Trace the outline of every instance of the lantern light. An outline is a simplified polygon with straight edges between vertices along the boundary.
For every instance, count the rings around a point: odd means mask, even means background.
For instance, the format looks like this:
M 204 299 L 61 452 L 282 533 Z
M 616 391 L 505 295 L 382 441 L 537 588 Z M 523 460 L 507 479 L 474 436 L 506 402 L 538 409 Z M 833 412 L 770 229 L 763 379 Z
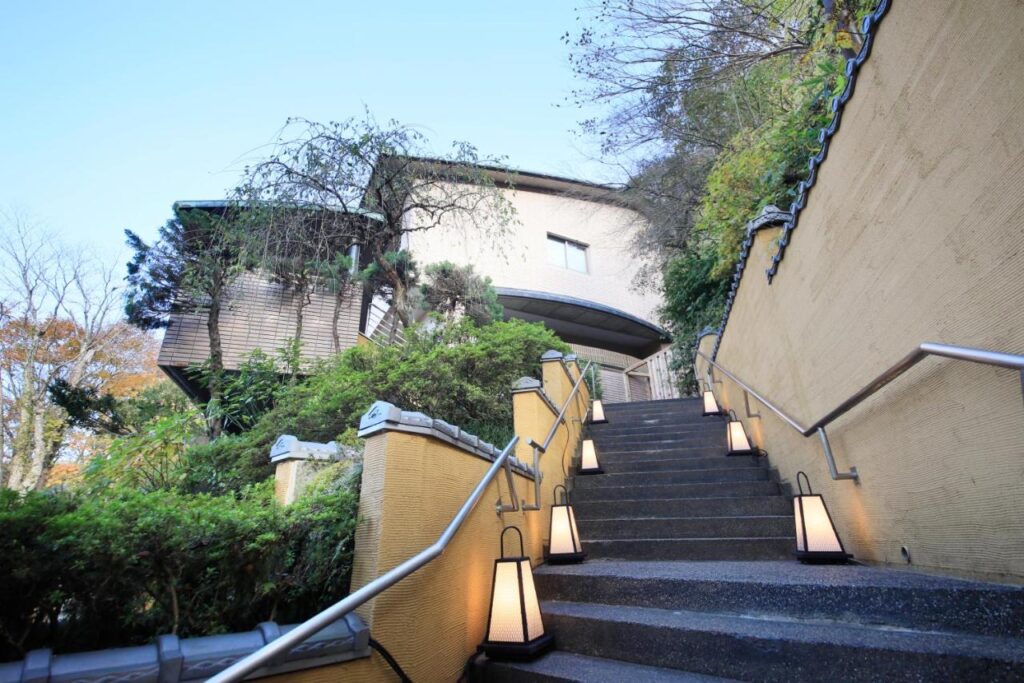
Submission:
M 703 392 L 703 416 L 715 416 L 723 414 L 718 404 L 714 394 L 709 388 Z
M 803 563 L 845 563 L 853 556 L 846 553 L 821 494 L 813 494 L 807 475 L 803 471 L 797 473 L 798 494 L 793 498 L 796 530 L 796 557 Z M 807 484 L 807 493 L 804 494 L 801 476 Z
M 582 444 L 582 452 L 580 466 L 578 472 L 580 475 L 603 474 L 604 471 L 600 464 L 598 459 L 594 442 L 592 439 L 585 439 Z
M 550 564 L 567 564 L 583 562 L 585 555 L 581 546 L 573 509 L 570 502 L 568 493 L 564 485 L 557 485 L 554 489 L 554 501 L 552 505 L 549 530 L 549 544 L 545 559 Z M 558 504 L 558 489 L 562 490 L 565 503 Z
M 592 408 L 590 422 L 592 424 L 600 424 L 607 423 L 608 421 L 605 416 L 601 399 L 595 399 L 592 403 Z
M 752 446 L 741 422 L 739 421 L 734 412 L 729 411 L 730 419 L 727 425 L 727 455 L 755 455 L 756 451 Z
M 495 561 L 490 608 L 485 642 L 480 646 L 491 659 L 533 659 L 553 645 L 553 636 L 545 633 L 539 604 L 533 580 L 532 567 L 529 557 L 525 555 L 522 535 L 519 529 L 513 526 L 506 526 L 501 533 L 501 557 Z M 504 553 L 504 534 L 510 530 L 515 530 L 520 539 L 520 556 L 507 558 Z

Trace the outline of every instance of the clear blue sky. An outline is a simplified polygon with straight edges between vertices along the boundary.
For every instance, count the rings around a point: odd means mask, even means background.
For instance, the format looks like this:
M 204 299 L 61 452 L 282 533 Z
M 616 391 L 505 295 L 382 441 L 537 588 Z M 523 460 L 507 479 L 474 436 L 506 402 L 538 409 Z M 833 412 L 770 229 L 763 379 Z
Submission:
M 150 235 L 168 218 L 173 200 L 219 198 L 235 181 L 243 157 L 270 141 L 289 115 L 329 121 L 360 114 L 365 104 L 381 121 L 393 118 L 421 129 L 441 149 L 455 139 L 471 141 L 485 154 L 507 155 L 510 164 L 523 169 L 607 181 L 611 172 L 587 158 L 595 150 L 572 133 L 583 114 L 572 107 L 561 107 L 574 84 L 561 34 L 578 29 L 573 0 L 469 1 L 288 2 L 162 1 L 90 1 L 5 3 L 0 28 L 0 207 L 21 209 L 70 241 L 91 243 L 103 251 L 121 249 L 123 228 Z

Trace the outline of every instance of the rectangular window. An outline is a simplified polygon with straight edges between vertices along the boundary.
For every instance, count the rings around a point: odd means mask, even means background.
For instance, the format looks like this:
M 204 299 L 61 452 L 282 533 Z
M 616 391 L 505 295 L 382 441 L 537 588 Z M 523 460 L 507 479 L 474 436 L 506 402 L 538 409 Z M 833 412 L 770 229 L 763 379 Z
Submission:
M 588 273 L 587 260 L 587 246 L 579 243 L 549 234 L 547 238 L 547 245 L 548 259 L 550 264 L 584 273 Z

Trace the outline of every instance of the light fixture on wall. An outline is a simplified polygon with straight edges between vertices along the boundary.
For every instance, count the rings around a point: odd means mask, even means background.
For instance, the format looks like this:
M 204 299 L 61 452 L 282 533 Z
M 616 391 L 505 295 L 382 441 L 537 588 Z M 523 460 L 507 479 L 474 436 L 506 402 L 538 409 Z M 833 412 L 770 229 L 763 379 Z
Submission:
M 582 443 L 582 449 L 581 460 L 578 474 L 584 475 L 599 474 L 605 473 L 598 459 L 595 445 L 593 439 L 585 439 Z
M 501 535 L 501 556 L 495 562 L 489 615 L 485 641 L 481 647 L 491 659 L 532 659 L 554 645 L 552 636 L 545 633 L 539 604 L 534 584 L 530 558 L 525 555 L 522 535 L 519 529 L 513 526 L 503 528 Z M 512 529 L 519 535 L 520 555 L 515 557 L 505 557 L 504 552 L 504 534 Z
M 708 387 L 703 393 L 703 416 L 717 416 L 722 414 L 721 408 L 718 404 L 713 392 Z
M 608 421 L 605 416 L 602 402 L 599 398 L 592 401 L 592 407 L 590 421 L 591 424 L 600 424 L 607 423 Z
M 582 562 L 585 557 L 580 541 L 573 509 L 570 502 L 568 492 L 562 484 L 554 487 L 554 499 L 552 504 L 549 531 L 549 546 L 544 558 L 550 564 L 569 564 Z M 565 503 L 559 503 L 558 494 L 560 488 L 563 493 Z
M 727 455 L 755 455 L 756 451 L 752 446 L 743 426 L 742 422 L 739 421 L 734 412 L 730 410 L 729 415 L 730 418 L 727 425 Z
M 834 524 L 821 495 L 813 493 L 807 476 L 803 471 L 797 473 L 798 494 L 793 498 L 796 530 L 796 556 L 802 563 L 846 563 L 852 556 L 845 551 Z M 800 479 L 801 475 L 807 484 L 807 493 L 804 493 Z

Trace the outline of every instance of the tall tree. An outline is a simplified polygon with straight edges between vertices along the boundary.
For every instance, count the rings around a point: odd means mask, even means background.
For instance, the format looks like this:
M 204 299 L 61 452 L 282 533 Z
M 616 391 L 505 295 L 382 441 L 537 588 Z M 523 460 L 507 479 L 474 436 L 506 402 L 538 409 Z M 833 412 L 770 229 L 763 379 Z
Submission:
M 0 334 L 0 381 L 3 385 L 4 449 L 0 456 L 4 461 L 2 485 L 23 491 L 43 487 L 47 472 L 60 452 L 68 427 L 65 414 L 51 401 L 49 387 L 58 380 L 70 387 L 82 387 L 98 381 L 125 339 L 125 328 L 113 322 L 120 296 L 112 264 L 106 264 L 80 249 L 69 249 L 23 216 L 0 212 L 0 300 L 6 301 Z
M 244 245 L 250 212 L 231 206 L 224 212 L 194 208 L 176 208 L 175 216 L 160 229 L 158 241 L 151 246 L 132 231 L 126 231 L 127 243 L 135 252 L 128 266 L 125 312 L 130 323 L 144 329 L 155 329 L 167 326 L 172 312 L 201 312 L 206 314 L 210 357 L 205 379 L 210 402 L 216 405 L 222 394 L 224 368 L 220 316 L 231 286 L 246 265 Z M 223 426 L 212 410 L 207 429 L 212 437 L 219 436 Z
M 392 305 L 404 326 L 411 321 L 410 283 L 396 254 L 404 248 L 404 238 L 411 233 L 429 230 L 443 224 L 460 224 L 482 241 L 498 239 L 515 216 L 512 206 L 482 165 L 486 163 L 471 145 L 456 142 L 445 156 L 426 158 L 426 138 L 414 130 L 394 122 L 381 126 L 369 115 L 340 122 L 320 123 L 304 119 L 289 119 L 269 157 L 249 168 L 238 194 L 245 199 L 282 206 L 302 206 L 365 216 L 365 220 L 352 222 L 352 240 L 361 246 L 364 258 L 387 284 Z
M 474 272 L 473 265 L 459 266 L 449 262 L 442 262 L 427 266 L 425 272 L 429 280 L 420 287 L 423 305 L 427 310 L 437 312 L 452 321 L 463 316 L 470 318 L 478 325 L 485 325 L 502 318 L 503 308 L 489 277 L 482 277 Z

